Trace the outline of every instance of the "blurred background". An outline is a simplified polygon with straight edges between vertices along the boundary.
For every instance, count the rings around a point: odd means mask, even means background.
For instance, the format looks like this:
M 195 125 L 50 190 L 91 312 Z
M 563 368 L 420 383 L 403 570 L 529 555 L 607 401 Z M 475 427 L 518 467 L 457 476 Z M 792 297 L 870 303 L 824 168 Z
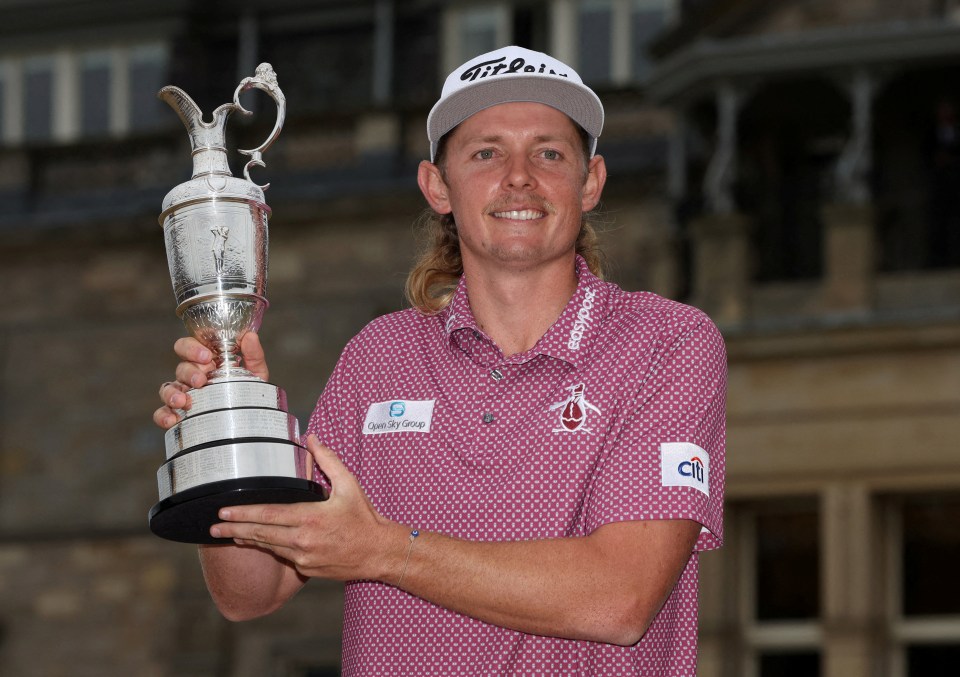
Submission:
M 703 557 L 700 668 L 701 677 L 923 677 L 956 674 L 960 648 L 960 400 L 960 0 L 403 0 L 168 0 L 0 0 L 0 666 L 0 674 L 13 676 L 247 676 L 318 677 L 338 674 L 342 586 L 314 581 L 288 606 L 267 619 L 232 625 L 218 616 L 204 590 L 194 547 L 160 540 L 147 529 L 147 512 L 157 500 L 156 472 L 163 460 L 163 434 L 150 423 L 158 386 L 174 374 L 173 341 L 181 335 L 157 218 L 164 195 L 191 174 L 188 138 L 177 116 L 154 97 L 161 85 L 177 84 L 209 115 L 262 60 L 272 62 L 288 102 L 287 125 L 254 178 L 271 186 L 270 307 L 262 331 L 276 381 L 304 423 L 345 341 L 376 315 L 403 307 L 402 284 L 416 245 L 412 225 L 425 206 L 414 181 L 417 163 L 428 155 L 424 121 L 447 72 L 469 57 L 511 42 L 549 52 L 574 66 L 605 101 L 608 119 L 599 146 L 611 172 L 599 222 L 616 282 L 701 306 L 717 320 L 728 342 L 730 369 L 726 547 Z M 274 103 L 257 92 L 244 95 L 258 114 L 229 124 L 228 147 L 256 147 L 273 125 Z

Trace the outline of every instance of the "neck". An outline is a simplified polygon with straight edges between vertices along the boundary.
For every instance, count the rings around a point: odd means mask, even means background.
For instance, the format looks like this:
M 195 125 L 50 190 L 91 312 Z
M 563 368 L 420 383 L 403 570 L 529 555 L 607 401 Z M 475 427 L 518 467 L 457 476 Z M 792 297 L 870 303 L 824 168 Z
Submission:
M 467 280 L 471 310 L 480 328 L 496 342 L 506 356 L 524 352 L 532 348 L 560 316 L 575 291 L 577 284 L 573 258 L 569 257 L 551 265 L 525 270 L 489 270 L 479 267 L 473 268 L 464 260 L 464 269 Z

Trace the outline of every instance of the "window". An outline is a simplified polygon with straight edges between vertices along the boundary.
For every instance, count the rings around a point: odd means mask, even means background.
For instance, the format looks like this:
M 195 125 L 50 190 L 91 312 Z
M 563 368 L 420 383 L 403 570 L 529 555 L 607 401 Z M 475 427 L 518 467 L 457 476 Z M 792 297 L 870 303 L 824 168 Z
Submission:
M 647 77 L 652 67 L 646 47 L 673 18 L 676 11 L 676 0 L 579 0 L 576 43 L 578 57 L 577 70 L 586 82 L 593 85 L 606 84 L 620 85 L 630 82 L 639 82 Z
M 163 84 L 168 59 L 166 47 L 162 43 L 91 50 L 60 50 L 55 54 L 40 54 L 0 59 L 0 138 L 4 144 L 67 142 L 110 135 L 119 136 L 133 130 L 151 129 L 170 121 L 163 118 L 156 92 Z
M 129 50 L 129 113 L 130 129 L 139 131 L 154 129 L 168 123 L 170 119 L 168 115 L 170 109 L 157 98 L 157 92 L 166 85 L 167 63 L 168 59 L 166 46 L 156 44 L 135 47 Z
M 612 80 L 612 70 L 613 0 L 585 0 L 580 4 L 579 17 L 579 29 L 577 49 L 578 57 L 578 72 L 583 80 L 588 83 L 602 83 Z
M 110 108 L 112 89 L 112 80 L 111 75 L 112 67 L 110 51 L 96 51 L 81 55 L 80 84 L 80 133 L 85 136 L 106 135 L 110 130 Z
M 731 503 L 727 509 L 729 544 L 737 543 L 723 556 L 732 559 L 729 569 L 733 577 L 729 582 L 737 592 L 735 608 L 727 611 L 729 619 L 738 626 L 739 645 L 729 642 L 726 649 L 734 660 L 740 663 L 735 673 L 755 677 L 818 677 L 821 673 L 821 644 L 823 640 L 820 622 L 820 560 L 821 556 L 820 507 L 817 497 L 789 497 Z
M 675 3 L 668 0 L 634 0 L 630 19 L 632 40 L 631 49 L 631 78 L 636 81 L 642 81 L 648 76 L 652 69 L 652 63 L 647 51 L 647 47 L 654 38 L 673 20 L 676 9 Z
M 6 103 L 10 95 L 8 91 L 8 85 L 5 65 L 0 61 L 0 143 L 7 135 L 6 129 L 8 125 L 7 119 L 8 115 L 6 108 Z
M 755 541 L 755 618 L 759 621 L 775 621 L 813 619 L 819 615 L 819 579 L 817 575 L 819 558 L 817 513 L 812 505 L 765 505 L 763 510 L 754 512 L 752 518 Z
M 470 58 L 512 43 L 514 39 L 512 28 L 510 9 L 505 3 L 491 3 L 476 6 L 450 9 L 445 16 L 444 31 L 444 62 L 446 66 L 443 70 L 444 76 Z
M 888 501 L 886 517 L 887 551 L 887 610 L 892 641 L 890 664 L 892 677 L 936 677 L 955 673 L 955 667 L 960 659 L 960 586 L 955 584 L 955 565 L 960 555 L 960 493 L 933 492 L 892 497 Z
M 49 141 L 53 135 L 54 61 L 52 57 L 43 56 L 25 59 L 23 71 L 23 99 L 24 121 L 23 136 L 28 141 Z

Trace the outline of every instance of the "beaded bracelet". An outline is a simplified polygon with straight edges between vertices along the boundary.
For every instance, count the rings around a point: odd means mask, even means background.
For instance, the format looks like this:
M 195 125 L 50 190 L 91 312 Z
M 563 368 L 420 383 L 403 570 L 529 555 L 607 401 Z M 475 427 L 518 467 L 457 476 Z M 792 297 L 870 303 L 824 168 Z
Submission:
M 415 540 L 419 535 L 419 531 L 416 528 L 409 533 L 409 543 L 401 574 L 395 587 L 400 587 L 405 574 Z

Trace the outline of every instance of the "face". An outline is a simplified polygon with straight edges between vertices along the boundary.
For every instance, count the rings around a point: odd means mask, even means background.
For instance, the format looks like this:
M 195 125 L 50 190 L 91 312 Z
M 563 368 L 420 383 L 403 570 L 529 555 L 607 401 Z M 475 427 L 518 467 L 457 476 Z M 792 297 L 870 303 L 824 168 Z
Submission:
M 605 179 L 605 169 L 602 158 L 585 159 L 581 138 L 573 122 L 558 110 L 539 103 L 508 103 L 494 106 L 474 114 L 458 126 L 447 139 L 442 169 L 428 162 L 421 163 L 419 178 L 421 189 L 433 209 L 442 214 L 452 213 L 456 222 L 465 270 L 477 266 L 528 268 L 551 263 L 572 261 L 583 213 L 597 206 Z

